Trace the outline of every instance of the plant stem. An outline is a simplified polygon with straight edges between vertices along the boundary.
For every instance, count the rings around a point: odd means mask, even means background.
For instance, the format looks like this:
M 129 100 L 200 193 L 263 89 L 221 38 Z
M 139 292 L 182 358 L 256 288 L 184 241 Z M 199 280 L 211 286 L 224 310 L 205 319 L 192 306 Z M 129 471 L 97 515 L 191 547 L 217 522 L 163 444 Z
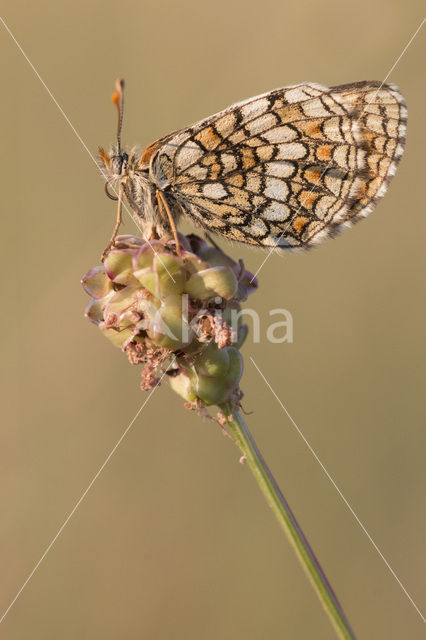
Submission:
M 229 429 L 246 459 L 255 477 L 260 488 L 292 545 L 301 564 L 308 576 L 322 604 L 332 623 L 338 638 L 348 640 L 354 640 L 355 636 L 336 596 L 297 521 L 266 464 L 252 436 L 239 411 L 233 410 L 231 403 L 225 403 L 219 406 L 226 418 Z

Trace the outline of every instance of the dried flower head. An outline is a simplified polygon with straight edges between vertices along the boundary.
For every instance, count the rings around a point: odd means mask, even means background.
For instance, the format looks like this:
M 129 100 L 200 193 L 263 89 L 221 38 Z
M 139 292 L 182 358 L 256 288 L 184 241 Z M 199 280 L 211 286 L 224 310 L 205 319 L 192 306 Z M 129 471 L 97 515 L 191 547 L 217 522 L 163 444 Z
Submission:
M 114 246 L 107 255 L 102 265 L 93 268 L 82 278 L 82 284 L 91 299 L 84 313 L 113 344 L 126 353 L 130 362 L 135 365 L 142 365 L 141 389 L 148 390 L 157 385 L 163 374 L 167 372 L 171 387 L 192 406 L 201 407 L 233 400 L 237 403 L 241 395 L 239 387 L 243 364 L 239 350 L 247 333 L 247 327 L 241 323 L 241 304 L 258 286 L 252 274 L 245 270 L 243 262 L 236 263 L 219 248 L 194 235 L 186 236 L 179 235 L 182 255 L 177 255 L 172 241 L 154 240 L 147 244 L 134 235 L 117 236 Z

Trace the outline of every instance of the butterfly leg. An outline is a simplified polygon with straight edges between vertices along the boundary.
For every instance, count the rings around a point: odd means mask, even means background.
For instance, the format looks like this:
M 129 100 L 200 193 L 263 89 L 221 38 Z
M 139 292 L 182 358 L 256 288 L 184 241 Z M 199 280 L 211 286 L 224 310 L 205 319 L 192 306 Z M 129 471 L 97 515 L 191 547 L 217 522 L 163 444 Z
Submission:
M 119 187 L 118 193 L 118 197 L 117 214 L 116 221 L 112 235 L 110 240 L 108 244 L 104 250 L 101 256 L 101 262 L 103 262 L 113 245 L 120 226 L 122 221 L 122 200 L 124 185 L 122 182 Z
M 157 189 L 156 192 L 157 202 L 161 213 L 163 207 L 166 212 L 171 228 L 175 242 L 176 250 L 177 255 L 180 256 L 181 254 L 179 241 L 177 231 L 172 214 L 171 213 L 168 205 L 166 199 L 161 191 Z

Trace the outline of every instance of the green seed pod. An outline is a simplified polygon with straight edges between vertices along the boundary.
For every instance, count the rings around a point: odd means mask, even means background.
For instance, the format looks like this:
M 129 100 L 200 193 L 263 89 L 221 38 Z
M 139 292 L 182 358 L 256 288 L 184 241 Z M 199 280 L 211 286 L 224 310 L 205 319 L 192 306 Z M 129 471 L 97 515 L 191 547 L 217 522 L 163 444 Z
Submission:
M 193 331 L 185 326 L 182 317 L 182 298 L 178 295 L 173 295 L 166 298 L 162 303 L 160 308 L 151 316 L 147 333 L 149 338 L 156 346 L 173 350 L 183 348 L 185 344 L 191 340 L 194 335 Z
M 234 260 L 228 256 L 222 251 L 216 247 L 209 245 L 204 242 L 197 250 L 197 255 L 201 258 L 212 267 L 221 266 L 227 266 L 233 269 L 238 268 L 238 264 Z
M 130 249 L 123 249 L 119 250 L 111 250 L 104 260 L 104 265 L 105 271 L 112 282 L 124 285 L 137 285 L 137 284 L 133 275 L 133 267 L 132 263 L 133 259 L 134 251 Z
M 107 295 L 114 288 L 110 278 L 108 277 L 103 266 L 97 266 L 88 271 L 86 275 L 82 278 L 81 282 L 84 289 L 92 298 L 100 299 Z
M 184 264 L 186 272 L 188 278 L 195 273 L 210 268 L 210 265 L 202 260 L 196 255 L 192 253 L 188 252 L 183 252 L 182 257 Z
M 237 280 L 232 270 L 228 267 L 219 266 L 197 272 L 191 276 L 185 286 L 185 291 L 192 297 L 201 300 L 207 300 L 218 296 L 227 300 L 231 300 L 237 291 Z
M 133 270 L 134 272 L 147 267 L 151 267 L 155 256 L 155 251 L 164 249 L 164 245 L 163 245 L 157 241 L 151 241 L 151 244 L 146 243 L 141 246 L 138 250 L 134 252 L 132 263 L 133 263 Z
M 104 310 L 109 301 L 114 294 L 114 291 L 112 290 L 104 297 L 100 299 L 92 299 L 88 304 L 85 309 L 85 315 L 92 323 L 99 324 L 104 318 Z
M 177 375 L 168 377 L 169 383 L 172 389 L 185 400 L 190 403 L 194 403 L 197 401 L 197 397 L 193 388 L 192 377 L 186 372 L 181 372 Z
M 170 295 L 180 295 L 184 290 L 184 286 L 186 279 L 186 274 L 182 259 L 172 254 L 163 253 L 155 256 L 153 263 L 153 267 L 158 276 L 156 293 L 154 294 L 161 298 L 164 298 Z
M 219 404 L 228 400 L 238 389 L 238 384 L 242 374 L 242 358 L 236 348 L 230 346 L 220 350 L 212 342 L 195 360 L 191 367 L 181 365 L 179 374 L 168 378 L 172 388 L 189 402 L 194 402 L 196 398 L 206 406 Z M 214 372 L 218 375 L 206 375 L 206 368 L 212 373 Z M 203 356 L 205 351 L 211 355 Z M 215 348 L 217 353 L 213 354 Z
M 115 248 L 108 253 L 103 265 L 90 270 L 81 281 L 91 299 L 86 308 L 86 315 L 114 345 L 126 352 L 131 363 L 142 365 L 142 389 L 152 389 L 158 382 L 172 362 L 177 368 L 169 378 L 171 387 L 187 401 L 199 407 L 220 403 L 239 396 L 239 382 L 242 371 L 242 359 L 238 350 L 248 330 L 240 318 L 240 301 L 256 288 L 250 273 L 219 249 L 192 235 L 187 237 L 180 236 L 181 252 L 178 256 L 173 246 L 162 240 L 152 240 L 149 244 L 132 236 L 120 236 L 116 239 Z
M 194 385 L 194 390 L 197 396 L 202 402 L 208 406 L 214 404 L 219 404 L 227 401 L 238 388 L 238 384 L 242 374 L 242 358 L 238 350 L 233 347 L 227 347 L 221 351 L 227 351 L 229 362 L 228 370 L 222 375 L 215 377 L 199 374 Z
M 134 271 L 134 276 L 143 288 L 147 290 L 155 297 L 158 286 L 158 281 L 157 274 L 153 268 L 150 266 L 139 270 Z
M 226 348 L 222 349 L 218 348 L 215 342 L 212 341 L 205 347 L 195 359 L 194 364 L 195 369 L 202 375 L 213 377 L 225 376 L 229 369 L 230 363 L 228 350 Z
M 124 348 L 127 344 L 133 337 L 133 332 L 131 328 L 127 328 L 129 329 L 117 330 L 111 328 L 107 329 L 101 329 L 102 333 L 106 337 L 116 346 L 120 348 Z
M 137 291 L 137 288 L 131 287 L 126 287 L 115 292 L 106 305 L 104 311 L 105 318 L 111 314 L 115 314 L 119 316 L 130 309 L 136 309 L 137 299 L 136 295 Z

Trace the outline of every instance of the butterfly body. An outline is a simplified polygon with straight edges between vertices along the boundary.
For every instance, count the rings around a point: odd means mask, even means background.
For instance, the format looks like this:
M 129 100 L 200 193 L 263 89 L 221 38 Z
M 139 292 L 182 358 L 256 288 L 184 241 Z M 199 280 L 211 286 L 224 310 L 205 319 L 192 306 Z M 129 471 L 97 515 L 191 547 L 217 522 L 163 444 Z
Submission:
M 403 151 L 407 114 L 404 101 L 397 87 L 376 82 L 361 82 L 329 88 L 309 82 L 282 88 L 243 101 L 188 127 L 173 133 L 153 143 L 142 152 L 114 150 L 108 155 L 100 149 L 101 164 L 110 185 L 115 189 L 122 187 L 124 196 L 145 234 L 163 236 L 171 233 L 170 215 L 166 215 L 165 205 L 175 224 L 183 214 L 196 225 L 232 240 L 266 248 L 293 249 L 310 247 L 336 231 L 368 215 L 385 192 Z

